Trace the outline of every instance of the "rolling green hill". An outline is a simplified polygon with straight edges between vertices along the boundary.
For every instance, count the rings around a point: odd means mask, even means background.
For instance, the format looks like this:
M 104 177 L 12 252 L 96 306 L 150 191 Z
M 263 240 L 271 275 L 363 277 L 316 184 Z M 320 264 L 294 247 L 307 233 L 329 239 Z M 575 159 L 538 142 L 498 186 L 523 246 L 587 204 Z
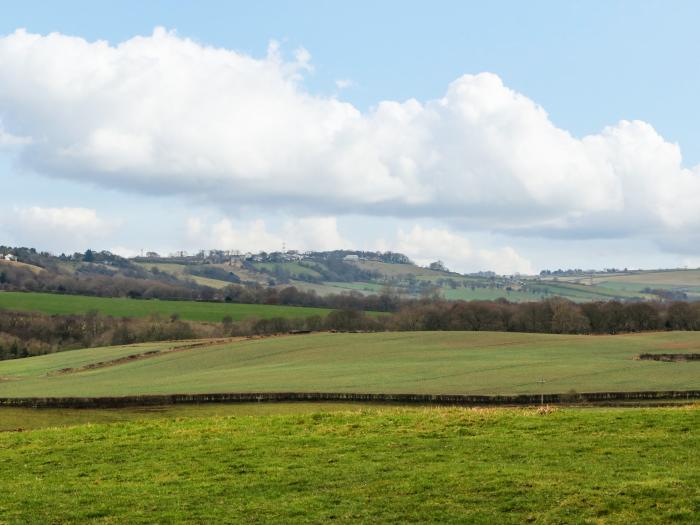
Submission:
M 166 316 L 177 314 L 184 320 L 219 322 L 226 316 L 230 316 L 234 321 L 252 317 L 262 318 L 285 317 L 300 318 L 315 315 L 325 315 L 331 310 L 320 308 L 251 304 L 238 304 L 189 301 L 143 300 L 120 298 L 108 298 L 84 296 L 19 292 L 0 292 L 0 308 L 24 311 L 36 311 L 51 314 L 71 314 L 84 313 L 94 310 L 106 315 L 118 317 L 145 317 L 156 314 Z
M 380 393 L 458 393 L 491 394 L 584 391 L 615 391 L 700 389 L 700 362 L 680 362 L 674 363 L 634 360 L 636 354 L 652 352 L 699 352 L 700 334 L 690 332 L 653 333 L 611 336 L 573 336 L 509 333 L 469 332 L 404 332 L 367 334 L 332 334 L 326 333 L 236 341 L 193 348 L 146 359 L 138 359 L 98 369 L 58 373 L 62 369 L 145 352 L 150 346 L 86 349 L 24 359 L 0 362 L 0 396 L 107 396 L 154 393 L 196 393 L 274 391 L 373 392 Z M 162 342 L 152 348 L 163 349 Z

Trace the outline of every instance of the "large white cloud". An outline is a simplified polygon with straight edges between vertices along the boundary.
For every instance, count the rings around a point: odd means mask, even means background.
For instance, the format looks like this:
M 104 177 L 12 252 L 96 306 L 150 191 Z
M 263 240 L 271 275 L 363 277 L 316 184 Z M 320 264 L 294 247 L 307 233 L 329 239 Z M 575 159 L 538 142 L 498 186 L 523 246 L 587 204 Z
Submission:
M 505 247 L 494 249 L 477 248 L 466 238 L 442 228 L 426 228 L 416 225 L 408 231 L 400 229 L 395 240 L 388 245 L 394 250 L 409 255 L 417 264 L 425 265 L 437 260 L 442 260 L 452 271 L 467 272 L 491 270 L 499 274 L 510 274 L 514 273 L 533 274 L 534 270 L 532 264 L 510 247 Z
M 284 221 L 280 228 L 272 228 L 262 219 L 235 222 L 227 218 L 214 221 L 207 221 L 197 217 L 190 217 L 186 224 L 185 243 L 193 249 L 224 249 L 255 252 L 264 251 L 270 252 L 281 251 L 283 247 L 300 251 L 313 250 L 329 250 L 347 248 L 351 245 L 338 231 L 337 221 L 335 217 L 309 217 Z
M 214 248 L 256 252 L 261 251 L 279 251 L 284 247 L 301 251 L 316 250 L 353 249 L 353 244 L 339 232 L 336 217 L 309 217 L 284 221 L 279 227 L 272 227 L 263 219 L 248 221 L 233 221 L 227 218 L 211 221 L 192 216 L 186 223 L 184 242 L 193 250 Z M 482 270 L 492 270 L 501 274 L 523 273 L 530 274 L 535 273 L 532 264 L 509 246 L 489 249 L 475 247 L 467 238 L 443 228 L 430 228 L 414 225 L 408 231 L 400 227 L 390 239 L 375 239 L 370 232 L 364 240 L 367 248 L 382 251 L 396 251 L 407 255 L 420 265 L 426 265 L 438 259 L 444 261 L 451 270 L 462 272 L 470 272 Z
M 20 160 L 24 166 L 49 176 L 67 177 L 134 191 L 181 194 L 225 207 L 256 205 L 333 214 L 349 213 L 441 218 L 458 226 L 520 233 L 569 236 L 680 235 L 700 225 L 700 168 L 684 168 L 679 147 L 664 140 L 648 123 L 627 120 L 580 139 L 554 125 L 540 105 L 505 86 L 495 74 L 466 75 L 451 83 L 443 97 L 429 101 L 382 102 L 366 113 L 336 98 L 313 95 L 303 88 L 302 75 L 311 68 L 309 53 L 300 49 L 292 62 L 283 60 L 276 45 L 260 60 L 231 50 L 211 48 L 157 28 L 150 37 L 136 37 L 115 46 L 57 34 L 42 36 L 20 30 L 0 39 L 0 120 L 5 137 L 22 137 Z
M 99 216 L 96 210 L 86 208 L 64 207 L 59 208 L 34 206 L 30 207 L 13 207 L 0 210 L 0 231 L 3 237 L 16 245 L 31 246 L 44 250 L 59 252 L 83 251 L 88 248 L 94 248 L 98 245 L 103 245 L 103 239 L 113 233 L 118 226 L 117 222 L 108 220 Z

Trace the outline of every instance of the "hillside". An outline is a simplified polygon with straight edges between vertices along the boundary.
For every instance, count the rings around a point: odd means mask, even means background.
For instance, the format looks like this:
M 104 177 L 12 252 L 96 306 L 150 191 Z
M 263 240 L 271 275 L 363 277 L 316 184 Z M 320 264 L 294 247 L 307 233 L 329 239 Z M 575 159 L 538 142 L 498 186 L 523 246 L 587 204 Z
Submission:
M 655 270 L 602 273 L 593 274 L 587 277 L 577 276 L 569 276 L 562 279 L 572 282 L 580 282 L 591 283 L 595 286 L 626 293 L 637 293 L 663 290 L 680 294 L 685 294 L 689 300 L 700 300 L 700 270 L 694 269 L 672 269 L 670 270 Z
M 277 293 L 290 287 L 315 294 L 317 299 L 307 297 L 294 304 L 336 307 L 322 302 L 324 298 L 335 296 L 374 296 L 385 293 L 406 298 L 441 297 L 450 300 L 492 300 L 503 299 L 513 302 L 537 301 L 553 297 L 562 297 L 578 303 L 594 301 L 700 300 L 700 270 L 609 271 L 601 272 L 575 270 L 544 272 L 536 276 L 515 275 L 507 276 L 486 272 L 463 274 L 450 271 L 437 261 L 427 268 L 416 265 L 405 255 L 389 252 L 366 252 L 342 250 L 326 252 L 285 252 L 246 254 L 216 250 L 190 255 L 161 256 L 156 254 L 128 259 L 106 252 L 54 256 L 31 249 L 0 247 L 0 252 L 12 251 L 20 262 L 0 261 L 0 289 L 37 291 L 138 298 L 224 300 L 232 295 L 232 289 L 238 286 L 257 296 L 244 298 L 235 302 L 261 302 L 260 294 Z M 233 295 L 246 295 L 236 291 Z
M 681 390 L 700 389 L 700 362 L 671 363 L 635 360 L 639 353 L 696 353 L 700 351 L 700 337 L 697 333 L 679 332 L 607 336 L 579 336 L 477 332 L 410 332 L 366 334 L 317 334 L 274 337 L 264 339 L 220 341 L 139 359 L 117 360 L 124 357 L 141 355 L 149 351 L 167 349 L 163 343 L 78 350 L 43 356 L 0 362 L 0 396 L 110 396 L 156 393 L 184 393 L 304 391 L 402 393 L 458 393 L 491 394 L 585 391 Z M 87 364 L 119 360 L 108 366 L 85 368 Z
M 322 296 L 352 293 L 368 295 L 390 291 L 407 297 L 438 296 L 451 300 L 488 300 L 505 299 L 512 302 L 536 301 L 552 297 L 563 297 L 577 302 L 617 300 L 640 300 L 659 299 L 658 295 L 639 288 L 627 288 L 607 285 L 607 281 L 592 283 L 585 279 L 549 278 L 530 276 L 500 276 L 487 271 L 477 274 L 461 274 L 439 267 L 427 268 L 416 265 L 403 255 L 391 253 L 342 251 L 299 254 L 295 252 L 265 254 L 229 255 L 225 252 L 213 251 L 208 254 L 202 253 L 194 256 L 173 258 L 135 258 L 135 263 L 145 270 L 156 268 L 177 278 L 194 278 L 199 283 L 221 289 L 236 281 L 250 285 L 283 288 L 291 285 L 302 291 L 312 291 Z

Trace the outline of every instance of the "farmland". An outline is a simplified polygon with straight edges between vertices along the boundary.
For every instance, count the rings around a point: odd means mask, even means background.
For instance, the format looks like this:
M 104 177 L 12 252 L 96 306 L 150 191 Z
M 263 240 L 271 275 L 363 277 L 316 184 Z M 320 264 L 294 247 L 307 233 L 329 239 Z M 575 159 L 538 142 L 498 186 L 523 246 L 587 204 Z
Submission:
M 236 304 L 190 301 L 140 300 L 121 298 L 109 298 L 39 293 L 11 292 L 0 292 L 0 308 L 24 311 L 36 311 L 49 314 L 75 314 L 93 311 L 117 317 L 145 317 L 153 315 L 169 316 L 175 314 L 186 320 L 199 321 L 220 322 L 224 316 L 230 316 L 234 321 L 250 317 L 265 318 L 281 317 L 298 318 L 326 314 L 331 310 L 320 308 L 250 304 Z
M 406 299 L 441 297 L 448 300 L 487 301 L 502 299 L 515 303 L 538 301 L 560 297 L 579 303 L 606 301 L 700 301 L 700 270 L 669 269 L 665 270 L 546 270 L 537 275 L 498 275 L 491 271 L 463 274 L 452 271 L 437 263 L 428 268 L 417 265 L 401 254 L 374 252 L 359 252 L 348 258 L 345 251 L 296 253 L 264 253 L 233 256 L 221 251 L 185 256 L 123 258 L 105 251 L 57 257 L 23 248 L 16 250 L 22 262 L 0 261 L 0 287 L 10 291 L 49 291 L 61 293 L 117 297 L 144 297 L 189 300 L 221 300 L 233 296 L 247 295 L 246 302 L 265 303 L 269 301 L 251 299 L 250 294 L 274 295 L 289 287 L 305 292 L 312 292 L 321 298 L 309 296 L 305 300 L 287 301 L 295 304 L 325 306 L 337 299 L 323 301 L 325 297 L 343 295 L 368 296 L 386 293 Z
M 612 293 L 635 294 L 639 295 L 644 290 L 664 290 L 685 292 L 690 300 L 700 300 L 700 270 L 673 269 L 675 270 L 666 270 L 631 271 L 608 274 L 604 273 L 599 273 L 584 277 L 578 276 L 563 277 L 562 280 L 573 282 L 580 281 L 595 288 L 609 289 Z
M 0 362 L 0 397 L 63 396 L 108 396 L 140 394 L 303 391 L 307 392 L 440 393 L 494 394 L 587 392 L 593 391 L 683 390 L 700 389 L 700 362 L 664 362 L 635 360 L 639 353 L 698 353 L 700 338 L 697 332 L 672 332 L 606 336 L 581 336 L 537 334 L 473 332 L 402 332 L 398 333 L 338 334 L 325 333 L 257 339 L 238 339 L 126 362 L 101 368 L 58 373 L 61 369 L 75 368 L 168 347 L 168 343 L 76 350 L 18 360 Z
M 154 269 L 172 275 L 180 279 L 188 279 L 192 280 L 198 284 L 215 288 L 222 288 L 231 284 L 230 282 L 194 275 L 190 274 L 186 272 L 187 266 L 171 263 L 157 263 L 145 264 L 141 263 L 137 266 L 150 270 Z
M 339 411 L 319 407 L 314 412 L 303 406 L 298 413 L 222 416 L 141 413 L 135 421 L 0 433 L 0 491 L 0 521 L 10 524 L 75 523 L 152 523 L 155 515 L 159 523 L 400 523 L 646 523 L 697 523 L 700 518 L 700 466 L 696 457 L 699 445 L 700 410 L 696 407 L 637 409 L 560 409 L 550 413 L 529 409 L 466 409 L 392 408 Z
M 688 279 L 693 282 L 694 276 L 677 274 L 673 279 L 667 275 L 676 272 L 656 272 L 665 275 L 665 281 L 655 285 L 627 286 L 622 278 L 635 277 L 631 274 L 596 274 L 592 277 L 579 275 L 543 279 L 524 276 L 518 277 L 463 275 L 454 272 L 428 269 L 412 264 L 389 263 L 373 260 L 360 260 L 345 263 L 362 271 L 373 273 L 374 277 L 361 280 L 333 281 L 323 279 L 319 270 L 327 267 L 327 261 L 314 259 L 306 262 L 261 262 L 251 263 L 245 267 L 216 264 L 208 266 L 234 273 L 243 281 L 267 284 L 273 279 L 276 287 L 294 286 L 301 290 L 312 290 L 322 296 L 352 292 L 367 294 L 381 293 L 387 285 L 403 295 L 416 297 L 425 293 L 436 293 L 450 300 L 492 300 L 503 298 L 513 302 L 535 301 L 554 296 L 563 297 L 576 302 L 635 299 L 653 299 L 657 296 L 641 291 L 646 288 L 675 289 L 678 281 L 684 282 Z M 219 288 L 229 286 L 230 282 L 189 275 L 186 264 L 138 262 L 143 269 L 155 268 L 178 278 L 192 279 L 199 284 Z

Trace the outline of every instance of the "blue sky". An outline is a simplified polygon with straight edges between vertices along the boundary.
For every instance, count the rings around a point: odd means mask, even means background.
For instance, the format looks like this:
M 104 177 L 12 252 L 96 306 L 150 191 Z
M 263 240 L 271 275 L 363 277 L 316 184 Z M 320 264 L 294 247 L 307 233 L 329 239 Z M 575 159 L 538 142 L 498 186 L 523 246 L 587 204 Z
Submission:
M 19 28 L 43 36 L 53 32 L 116 46 L 139 35 L 149 37 L 157 26 L 167 29 L 176 47 L 184 38 L 264 62 L 271 40 L 277 41 L 282 62 L 297 69 L 294 87 L 304 97 L 345 102 L 367 118 L 367 127 L 384 129 L 387 119 L 375 113 L 380 102 L 416 100 L 428 110 L 428 103 L 445 97 L 449 86 L 464 75 L 493 72 L 508 93 L 516 93 L 546 111 L 548 125 L 572 136 L 565 144 L 550 134 L 535 143 L 540 157 L 558 151 L 546 164 L 535 158 L 483 167 L 479 160 L 534 147 L 526 138 L 510 141 L 513 131 L 503 128 L 497 149 L 478 149 L 437 169 L 409 146 L 382 143 L 382 159 L 390 175 L 379 184 L 379 202 L 343 186 L 347 167 L 325 174 L 328 157 L 303 158 L 306 178 L 286 172 L 282 160 L 260 173 L 260 184 L 248 183 L 245 173 L 229 176 L 223 167 L 189 181 L 184 176 L 169 185 L 171 164 L 138 164 L 137 173 L 110 165 L 94 156 L 70 166 L 56 164 L 56 152 L 67 148 L 59 139 L 42 136 L 42 148 L 7 139 L 0 153 L 0 180 L 11 217 L 0 215 L 0 240 L 55 250 L 91 247 L 133 252 L 143 249 L 257 248 L 280 243 L 303 248 L 345 247 L 403 249 L 419 261 L 441 258 L 462 271 L 485 269 L 488 264 L 506 272 L 549 267 L 672 266 L 700 265 L 700 254 L 692 250 L 696 216 L 690 203 L 680 202 L 694 195 L 700 160 L 699 106 L 700 71 L 695 64 L 700 48 L 696 35 L 700 9 L 698 2 L 381 2 L 162 2 L 25 2 L 2 6 L 0 36 L 12 35 Z M 488 123 L 482 115 L 476 128 L 456 129 L 459 140 L 451 137 L 451 115 L 442 115 L 444 125 L 415 124 L 416 136 L 430 135 L 429 145 L 444 156 L 494 126 L 515 125 L 524 138 L 542 128 L 540 121 L 521 126 L 517 122 L 540 118 L 517 103 Z M 20 90 L 0 96 L 0 119 L 6 136 L 40 139 L 37 126 L 74 126 L 33 110 L 37 104 Z M 579 154 L 580 140 L 623 121 L 642 121 L 652 128 L 633 127 L 605 135 L 604 146 L 585 144 L 585 166 L 567 164 L 567 157 Z M 469 78 L 458 88 L 467 102 L 491 103 L 477 93 L 499 91 L 498 84 Z M 638 167 L 627 157 L 643 157 L 657 136 L 681 153 L 680 172 L 672 150 L 665 146 Z M 10 64 L 14 47 L 0 58 L 0 72 L 16 80 L 35 73 Z M 521 202 L 515 189 L 502 209 L 492 201 L 492 192 L 522 184 L 528 194 Z M 107 114 L 100 122 L 76 131 L 76 142 L 115 123 Z M 313 188 L 329 180 L 328 191 L 345 187 L 320 207 Z M 209 167 L 216 149 L 181 151 Z M 438 192 L 431 184 L 448 171 L 454 191 Z M 61 118 L 82 118 L 87 105 L 76 101 Z M 50 79 L 32 79 L 26 92 L 53 89 Z M 667 185 L 684 189 L 657 202 L 651 198 Z M 235 170 L 254 161 L 233 156 L 222 165 Z M 359 158 L 347 161 L 361 170 L 370 153 L 353 146 Z M 278 148 L 250 141 L 258 155 L 274 155 Z M 588 188 L 597 186 L 620 193 L 610 200 Z M 373 185 L 371 162 L 357 184 Z M 394 166 L 406 157 L 413 163 L 409 175 Z M 469 186 L 487 176 L 494 179 L 474 193 Z M 543 169 L 553 171 L 552 178 L 531 183 Z M 67 53 L 58 45 L 46 48 L 60 60 Z M 377 134 L 359 137 L 357 143 L 375 145 Z M 567 195 L 579 191 L 591 193 L 569 203 Z M 306 49 L 311 59 L 294 58 L 299 48 Z M 452 198 L 458 192 L 473 193 L 476 197 Z M 352 156 L 343 148 L 331 158 Z M 310 189 L 305 195 L 289 178 Z M 271 111 L 268 122 L 275 128 L 275 113 Z M 542 189 L 567 184 L 550 193 Z M 76 209 L 95 211 L 73 216 Z M 230 133 L 239 133 L 233 118 Z

